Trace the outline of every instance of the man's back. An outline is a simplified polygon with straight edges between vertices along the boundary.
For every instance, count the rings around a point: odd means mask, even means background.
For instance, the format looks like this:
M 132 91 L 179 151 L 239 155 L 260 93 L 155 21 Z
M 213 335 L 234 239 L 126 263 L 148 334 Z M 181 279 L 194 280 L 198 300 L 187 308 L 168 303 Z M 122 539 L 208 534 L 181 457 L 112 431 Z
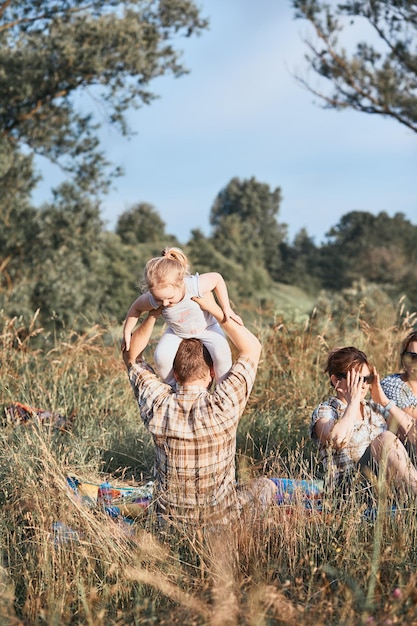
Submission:
M 156 450 L 155 469 L 158 489 L 157 502 L 159 512 L 188 519 L 218 516 L 236 509 L 237 503 L 235 488 L 236 481 L 235 470 L 236 432 L 239 420 L 245 407 L 255 378 L 256 365 L 245 357 L 240 357 L 234 365 L 228 377 L 211 393 L 202 385 L 181 386 L 175 391 L 158 379 L 146 364 L 140 363 L 131 367 L 129 375 L 145 426 L 152 432 Z
M 229 511 L 236 510 L 238 503 L 236 490 L 235 463 L 236 429 L 249 397 L 254 381 L 262 345 L 249 330 L 235 320 L 225 317 L 210 292 L 198 300 L 200 306 L 214 316 L 235 346 L 239 355 L 226 378 L 216 388 L 213 394 L 207 391 L 214 377 L 213 364 L 202 343 L 195 339 L 183 339 L 174 361 L 174 374 L 181 390 L 175 391 L 159 380 L 141 356 L 150 339 L 158 313 L 153 310 L 131 336 L 130 350 L 123 355 L 144 424 L 153 435 L 156 449 L 157 507 L 165 514 L 185 519 L 225 519 Z

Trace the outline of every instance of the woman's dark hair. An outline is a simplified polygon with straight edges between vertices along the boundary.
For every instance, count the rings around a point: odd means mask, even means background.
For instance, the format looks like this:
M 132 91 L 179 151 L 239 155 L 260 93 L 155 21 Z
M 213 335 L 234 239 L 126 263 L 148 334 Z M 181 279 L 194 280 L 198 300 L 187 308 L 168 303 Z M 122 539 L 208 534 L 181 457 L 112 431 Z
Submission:
M 370 367 L 366 354 L 362 351 L 352 346 L 347 347 L 337 348 L 330 351 L 327 358 L 326 367 L 324 371 L 328 373 L 330 377 L 335 374 L 345 373 L 357 366 L 367 365 Z
M 409 344 L 413 342 L 413 341 L 417 341 L 417 331 L 413 330 L 406 336 L 402 343 L 401 349 L 400 360 L 400 364 L 404 369 L 403 357 L 404 353 L 408 351 Z

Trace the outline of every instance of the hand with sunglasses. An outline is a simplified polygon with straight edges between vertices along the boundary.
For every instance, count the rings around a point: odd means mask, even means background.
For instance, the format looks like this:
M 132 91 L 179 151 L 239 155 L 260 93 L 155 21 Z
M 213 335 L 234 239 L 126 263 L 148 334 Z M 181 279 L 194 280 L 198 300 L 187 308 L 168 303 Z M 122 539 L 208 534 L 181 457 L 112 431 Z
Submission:
M 370 367 L 366 361 L 362 363 L 352 363 L 353 367 L 348 367 L 346 372 L 339 370 L 331 373 L 330 381 L 336 392 L 338 399 L 345 404 L 345 408 L 342 418 L 335 424 L 330 422 L 326 423 L 321 421 L 321 432 L 320 436 L 324 439 L 328 439 L 331 431 L 331 439 L 333 447 L 340 448 L 348 444 L 354 432 L 355 426 L 363 420 L 363 410 L 362 403 L 369 391 L 369 385 L 373 378 Z
M 381 385 L 379 373 L 377 371 L 375 367 L 370 367 L 371 373 L 364 375 L 355 370 L 350 370 L 349 372 L 338 375 L 347 380 L 347 390 L 346 397 L 348 401 L 356 395 L 361 396 L 360 399 L 363 399 L 367 394 L 368 390 L 370 390 L 370 394 L 373 401 L 384 407 L 390 404 L 390 400 L 387 397 Z
M 380 377 L 375 367 L 372 367 L 372 372 L 370 378 L 370 394 L 373 401 L 378 403 L 383 407 L 387 406 L 390 400 L 387 397 L 381 385 Z

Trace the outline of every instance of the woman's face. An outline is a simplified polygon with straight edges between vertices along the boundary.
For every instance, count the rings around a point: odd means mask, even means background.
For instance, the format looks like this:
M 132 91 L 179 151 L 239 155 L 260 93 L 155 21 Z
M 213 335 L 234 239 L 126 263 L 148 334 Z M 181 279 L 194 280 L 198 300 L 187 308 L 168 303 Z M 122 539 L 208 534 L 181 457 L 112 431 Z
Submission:
M 408 344 L 406 351 L 402 354 L 402 360 L 407 379 L 412 380 L 417 380 L 417 341 L 413 341 Z
M 373 377 L 367 364 L 363 364 L 361 367 L 353 368 L 350 372 L 356 371 L 360 373 L 361 379 L 361 401 L 365 398 L 369 390 L 369 386 L 373 381 Z M 348 388 L 347 373 L 340 373 L 342 374 L 334 375 L 337 379 L 334 384 L 338 397 L 345 400 Z

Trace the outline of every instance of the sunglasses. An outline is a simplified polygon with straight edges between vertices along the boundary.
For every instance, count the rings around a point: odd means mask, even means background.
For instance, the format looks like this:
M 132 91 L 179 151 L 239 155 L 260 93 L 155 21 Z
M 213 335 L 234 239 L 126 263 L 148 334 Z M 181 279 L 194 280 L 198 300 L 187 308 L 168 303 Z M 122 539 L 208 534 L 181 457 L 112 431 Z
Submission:
M 372 384 L 375 378 L 373 374 L 370 374 L 366 376 L 361 376 L 363 383 L 368 384 Z M 346 379 L 347 377 L 347 373 L 337 373 L 336 375 L 338 379 Z
M 411 362 L 416 362 L 417 360 L 417 353 L 408 351 L 404 351 L 402 357 L 403 355 L 404 360 Z

